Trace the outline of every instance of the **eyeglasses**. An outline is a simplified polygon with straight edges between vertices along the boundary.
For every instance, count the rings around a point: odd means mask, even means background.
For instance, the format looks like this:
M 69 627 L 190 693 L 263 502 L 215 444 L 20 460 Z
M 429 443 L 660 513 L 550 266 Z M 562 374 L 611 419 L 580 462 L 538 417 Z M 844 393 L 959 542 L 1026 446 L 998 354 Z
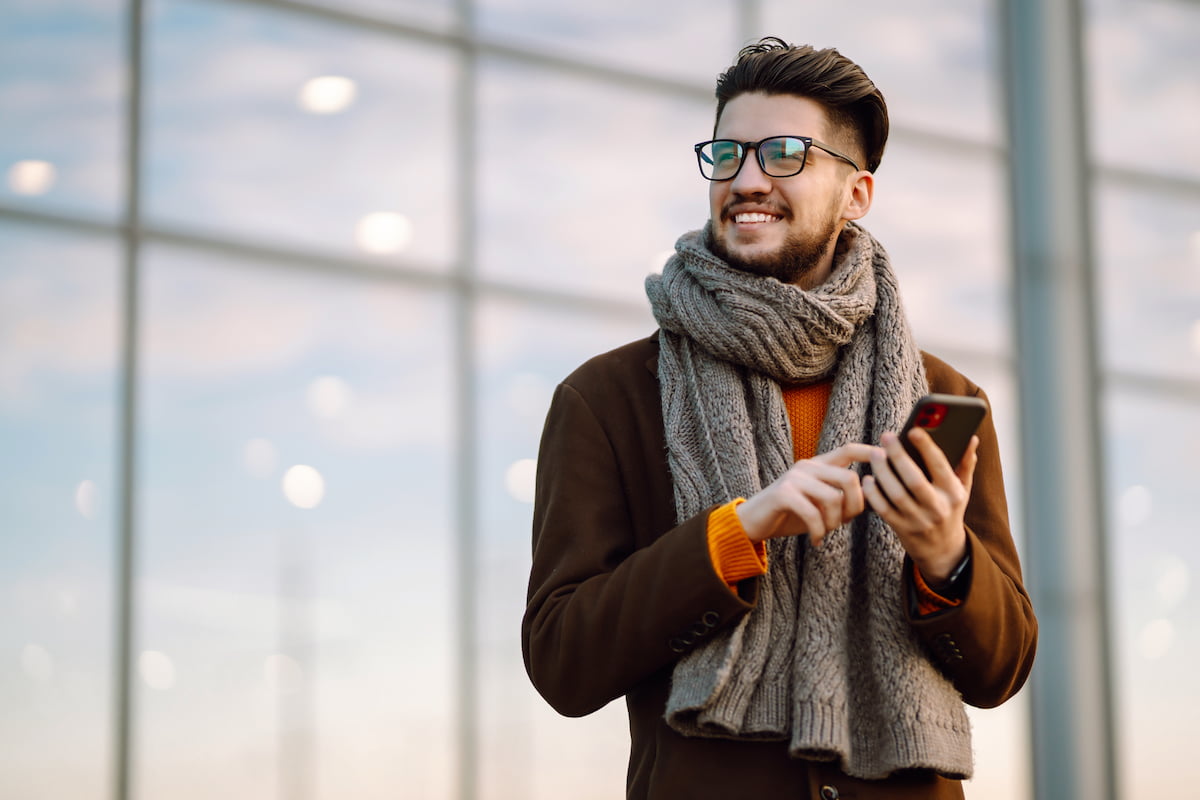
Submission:
M 861 169 L 854 160 L 822 143 L 805 136 L 774 136 L 755 142 L 742 142 L 726 139 L 712 140 L 696 144 L 694 148 L 702 176 L 711 181 L 727 181 L 733 179 L 740 172 L 750 148 L 755 150 L 758 163 L 764 174 L 778 178 L 789 177 L 800 173 L 805 167 L 809 147 L 816 147 L 852 165 L 857 170 Z

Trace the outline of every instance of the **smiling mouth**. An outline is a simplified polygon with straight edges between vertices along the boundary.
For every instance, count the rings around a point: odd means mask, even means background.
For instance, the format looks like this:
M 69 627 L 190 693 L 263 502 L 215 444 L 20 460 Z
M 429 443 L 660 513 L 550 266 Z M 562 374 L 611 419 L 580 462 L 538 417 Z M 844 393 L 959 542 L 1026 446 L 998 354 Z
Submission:
M 735 224 L 761 224 L 781 221 L 782 217 L 778 215 L 756 212 L 745 212 L 731 215 Z

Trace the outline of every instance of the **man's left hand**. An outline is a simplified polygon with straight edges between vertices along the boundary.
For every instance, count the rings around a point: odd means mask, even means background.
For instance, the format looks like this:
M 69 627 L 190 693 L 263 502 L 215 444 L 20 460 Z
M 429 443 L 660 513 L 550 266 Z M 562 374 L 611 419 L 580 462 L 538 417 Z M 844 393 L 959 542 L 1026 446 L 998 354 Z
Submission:
M 973 437 L 958 467 L 953 469 L 941 450 L 924 429 L 914 428 L 910 433 L 910 440 L 922 457 L 930 472 L 929 479 L 903 448 L 898 435 L 888 432 L 881 437 L 881 449 L 871 459 L 872 474 L 862 480 L 863 494 L 870 506 L 895 532 L 927 583 L 934 586 L 947 580 L 968 551 L 964 517 L 977 461 L 978 436 Z

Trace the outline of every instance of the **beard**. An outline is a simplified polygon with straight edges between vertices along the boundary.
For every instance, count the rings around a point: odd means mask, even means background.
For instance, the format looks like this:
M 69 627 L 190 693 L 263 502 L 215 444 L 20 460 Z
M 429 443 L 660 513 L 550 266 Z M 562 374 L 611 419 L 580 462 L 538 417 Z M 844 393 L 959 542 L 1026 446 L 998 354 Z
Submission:
M 734 269 L 765 277 L 773 277 L 784 283 L 797 284 L 806 276 L 814 272 L 828 252 L 835 244 L 837 238 L 838 220 L 831 215 L 823 225 L 815 231 L 791 233 L 777 250 L 745 258 L 731 254 L 723 239 L 713 236 L 709 246 L 712 252 Z

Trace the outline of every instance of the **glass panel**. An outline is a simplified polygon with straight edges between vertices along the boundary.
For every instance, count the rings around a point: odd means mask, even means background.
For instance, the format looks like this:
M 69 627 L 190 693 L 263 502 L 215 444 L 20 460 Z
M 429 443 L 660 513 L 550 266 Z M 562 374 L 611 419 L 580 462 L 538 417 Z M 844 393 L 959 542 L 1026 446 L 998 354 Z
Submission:
M 479 0 L 476 23 L 481 33 L 495 35 L 570 57 L 677 78 L 699 79 L 707 87 L 727 65 L 738 48 L 737 3 L 733 0 L 659 0 L 651 4 L 640 0 L 586 0 L 564 4 L 555 0 Z
M 644 303 L 643 278 L 663 264 L 681 233 L 701 227 L 707 218 L 707 186 L 697 168 L 691 145 L 711 135 L 713 105 L 550 74 L 494 58 L 482 64 L 480 94 L 482 109 L 479 135 L 481 200 L 480 265 L 484 275 L 550 288 L 564 289 Z
M 5 797 L 107 798 L 111 754 L 115 528 L 117 487 L 116 458 L 119 250 L 112 240 L 66 234 L 61 231 L 0 223 L 0 443 L 0 701 L 0 773 Z
M 444 296 L 404 288 L 285 273 L 204 253 L 153 248 L 147 255 L 141 472 L 137 744 L 137 796 L 186 798 L 302 796 L 314 798 L 446 796 L 457 768 L 453 743 L 453 574 L 450 319 Z
M 1103 360 L 1108 368 L 1137 374 L 1200 379 L 1200 190 L 1188 193 L 1154 187 L 1136 188 L 1113 181 L 1101 181 L 1097 189 L 1095 230 L 1097 238 L 1095 253 L 1098 264 L 1098 290 L 1101 300 L 1100 328 Z
M 126 76 L 123 68 L 126 3 L 121 0 L 60 0 L 51 4 L 37 0 L 7 0 L 3 10 L 4 23 L 0 27 L 0 119 L 4 122 L 0 141 L 0 203 L 13 203 L 41 210 L 84 214 L 110 220 L 119 215 L 122 189 L 121 160 L 124 148 L 122 115 Z
M 1200 138 L 1200 61 L 1196 57 L 1196 44 L 1200 39 L 1200 5 L 1186 2 L 1130 2 L 1126 0 L 1089 0 L 1086 32 L 1088 96 L 1092 126 L 1089 136 L 1095 158 L 1109 166 L 1144 170 L 1174 177 L 1181 175 L 1200 180 L 1200 155 L 1195 144 Z
M 164 0 L 156 6 L 151 34 L 147 129 L 146 213 L 154 222 L 191 230 L 256 240 L 296 249 L 315 249 L 442 268 L 455 257 L 456 225 L 453 118 L 455 66 L 451 51 L 353 28 L 337 27 L 270 9 L 225 3 Z
M 832 46 L 861 66 L 886 96 L 892 124 L 999 144 L 1004 138 L 998 44 L 998 27 L 993 0 L 918 0 L 902 3 L 874 0 L 854 3 L 852 8 L 839 4 L 796 3 L 791 0 L 762 0 L 762 18 L 766 23 L 756 35 L 776 35 L 790 42 L 811 44 L 819 48 Z M 853 16 L 853 24 L 848 24 L 847 14 Z
M 954 152 L 901 140 L 891 145 L 879 173 L 873 206 L 864 223 L 888 251 L 900 282 L 905 306 L 919 343 L 927 350 L 980 350 L 997 356 L 1011 352 L 1009 249 L 1003 165 L 991 157 Z
M 484 800 L 557 800 L 565 797 L 596 800 L 623 796 L 629 744 L 628 724 L 623 703 L 617 702 L 584 719 L 568 719 L 558 716 L 536 693 L 524 672 L 519 632 L 529 574 L 533 476 L 541 430 L 554 386 L 589 357 L 651 333 L 655 327 L 647 312 L 645 319 L 606 318 L 503 301 L 484 304 L 478 322 L 481 445 L 479 582 L 481 715 L 480 797 Z
M 1195 470 L 1184 467 L 1180 457 L 1200 450 L 1200 406 L 1143 393 L 1121 391 L 1107 393 L 1107 439 L 1110 595 L 1114 612 L 1120 796 L 1135 800 L 1193 796 L 1200 773 L 1194 754 L 1194 715 L 1180 711 L 1200 708 L 1200 691 L 1195 680 L 1195 665 L 1200 656 L 1200 594 L 1195 590 L 1200 569 L 1200 541 L 1195 534 Z

